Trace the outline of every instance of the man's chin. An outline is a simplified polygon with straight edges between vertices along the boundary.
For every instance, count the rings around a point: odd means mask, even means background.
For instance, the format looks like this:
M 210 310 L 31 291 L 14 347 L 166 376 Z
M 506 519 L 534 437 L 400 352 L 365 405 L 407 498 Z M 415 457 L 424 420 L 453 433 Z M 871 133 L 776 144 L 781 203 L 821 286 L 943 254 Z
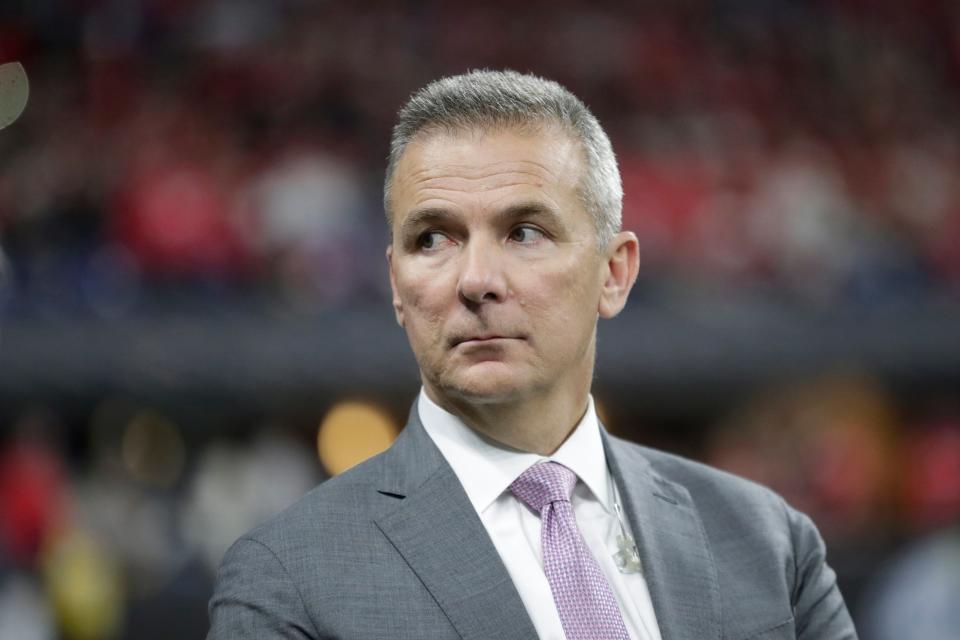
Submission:
M 503 371 L 503 366 L 491 366 L 475 365 L 471 370 L 450 380 L 441 380 L 438 386 L 441 392 L 453 399 L 474 404 L 499 404 L 518 400 L 523 398 L 530 385 L 518 377 L 515 371 Z

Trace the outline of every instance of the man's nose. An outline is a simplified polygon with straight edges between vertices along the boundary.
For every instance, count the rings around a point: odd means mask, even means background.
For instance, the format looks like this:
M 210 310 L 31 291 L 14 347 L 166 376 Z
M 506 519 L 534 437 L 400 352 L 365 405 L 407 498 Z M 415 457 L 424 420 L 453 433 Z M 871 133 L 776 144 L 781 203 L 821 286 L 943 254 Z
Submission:
M 503 257 L 499 247 L 492 243 L 486 244 L 478 241 L 474 241 L 467 244 L 462 254 L 462 260 L 460 277 L 458 285 L 458 293 L 462 300 L 475 304 L 504 301 L 507 294 L 507 286 L 504 270 Z

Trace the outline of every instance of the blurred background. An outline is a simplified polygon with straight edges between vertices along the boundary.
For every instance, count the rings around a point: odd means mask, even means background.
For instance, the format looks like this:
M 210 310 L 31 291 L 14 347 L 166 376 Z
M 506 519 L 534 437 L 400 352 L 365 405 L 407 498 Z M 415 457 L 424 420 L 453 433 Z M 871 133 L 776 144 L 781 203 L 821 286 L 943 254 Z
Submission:
M 381 185 L 392 118 L 410 93 L 436 77 L 478 67 L 512 68 L 556 78 L 585 100 L 604 124 L 618 153 L 625 187 L 624 224 L 641 238 L 643 271 L 627 311 L 601 326 L 595 396 L 608 429 L 623 437 L 683 453 L 768 484 L 814 518 L 828 543 L 830 558 L 864 640 L 955 639 L 960 620 L 960 265 L 960 7 L 949 0 L 674 0 L 635 2 L 510 2 L 238 0 L 7 0 L 0 5 L 0 63 L 20 60 L 28 72 L 32 97 L 23 116 L 0 135 L 0 638 L 131 639 L 203 637 L 215 566 L 231 541 L 321 480 L 388 445 L 404 421 L 418 387 L 416 365 L 389 307 Z

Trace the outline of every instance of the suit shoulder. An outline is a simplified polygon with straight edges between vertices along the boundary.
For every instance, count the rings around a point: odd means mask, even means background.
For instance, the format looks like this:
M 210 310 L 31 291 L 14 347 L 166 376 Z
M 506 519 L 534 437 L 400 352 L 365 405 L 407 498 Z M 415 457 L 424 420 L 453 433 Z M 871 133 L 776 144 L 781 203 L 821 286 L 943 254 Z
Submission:
M 689 488 L 693 488 L 723 492 L 731 492 L 739 496 L 762 501 L 772 500 L 780 502 L 782 498 L 771 489 L 759 483 L 707 464 L 675 454 L 635 444 L 641 448 L 655 470 L 663 476 L 680 482 Z
M 788 519 L 793 511 L 780 495 L 769 488 L 758 483 L 700 462 L 675 454 L 627 442 L 621 440 L 622 445 L 633 448 L 648 461 L 655 480 L 683 488 L 701 511 L 716 520 L 746 525 L 760 521 L 769 526 L 777 521 L 789 527 Z
M 243 537 L 260 543 L 272 549 L 285 546 L 292 540 L 305 537 L 314 538 L 332 533 L 346 533 L 355 528 L 368 526 L 388 506 L 395 503 L 395 499 L 379 494 L 376 490 L 381 455 L 370 459 L 343 473 L 323 481 L 283 511 L 250 530 Z

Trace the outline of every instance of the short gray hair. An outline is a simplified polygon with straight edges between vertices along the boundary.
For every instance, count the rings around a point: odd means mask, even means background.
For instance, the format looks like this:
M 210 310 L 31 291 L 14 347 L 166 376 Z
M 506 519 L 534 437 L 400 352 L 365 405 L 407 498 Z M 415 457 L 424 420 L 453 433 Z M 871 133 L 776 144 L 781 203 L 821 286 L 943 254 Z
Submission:
M 609 139 L 596 118 L 580 99 L 556 82 L 532 75 L 508 71 L 475 70 L 465 74 L 442 78 L 431 83 L 414 94 L 400 111 L 391 137 L 390 152 L 384 186 L 384 205 L 388 221 L 392 220 L 390 201 L 392 183 L 397 165 L 408 144 L 420 133 L 437 131 L 460 131 L 478 128 L 524 128 L 555 124 L 580 142 L 583 150 L 586 170 L 578 190 L 583 207 L 593 217 L 599 246 L 605 246 L 620 229 L 623 191 L 616 159 Z

